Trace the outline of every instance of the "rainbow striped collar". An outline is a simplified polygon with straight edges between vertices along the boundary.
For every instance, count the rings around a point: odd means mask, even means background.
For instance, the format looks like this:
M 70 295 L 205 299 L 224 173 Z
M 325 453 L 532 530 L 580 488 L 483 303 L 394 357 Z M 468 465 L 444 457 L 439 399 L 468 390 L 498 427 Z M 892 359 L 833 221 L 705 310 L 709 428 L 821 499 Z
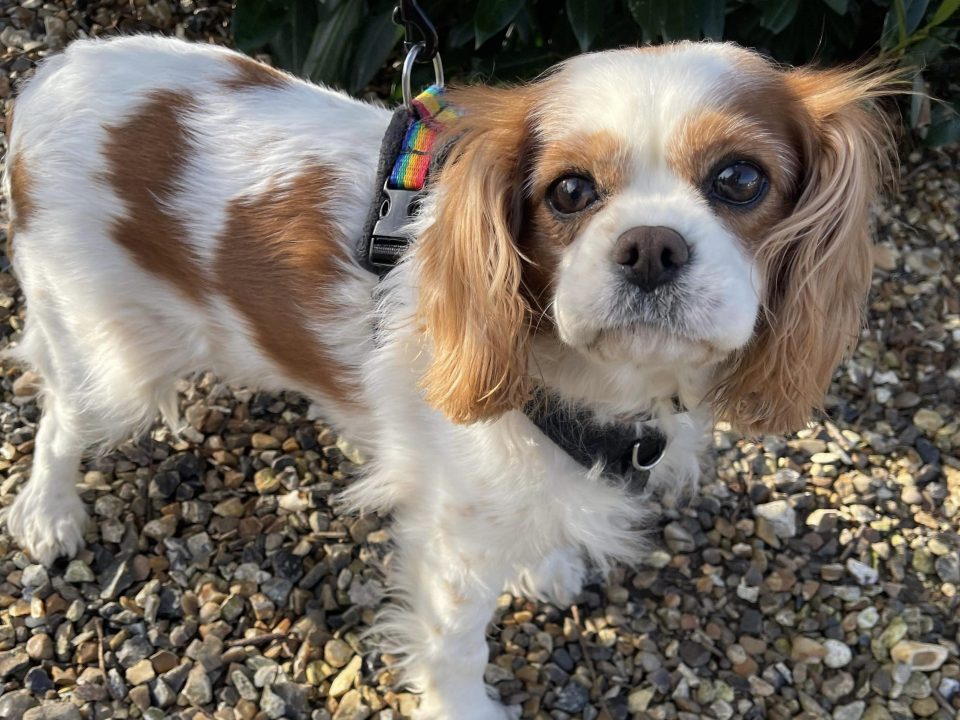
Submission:
M 407 129 L 398 155 L 386 184 L 389 189 L 411 190 L 418 191 L 423 189 L 431 162 L 433 148 L 445 122 L 456 117 L 456 111 L 446 103 L 444 89 L 436 85 L 432 85 L 411 101 L 413 120 Z

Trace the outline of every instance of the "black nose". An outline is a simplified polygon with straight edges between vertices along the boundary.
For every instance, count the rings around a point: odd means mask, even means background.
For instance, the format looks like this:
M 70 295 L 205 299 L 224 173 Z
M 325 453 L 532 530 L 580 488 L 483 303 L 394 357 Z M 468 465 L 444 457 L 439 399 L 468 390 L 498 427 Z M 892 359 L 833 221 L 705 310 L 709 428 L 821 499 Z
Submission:
M 649 292 L 656 288 L 673 280 L 682 266 L 687 263 L 689 256 L 689 249 L 683 237 L 672 229 L 661 226 L 642 226 L 625 231 L 617 240 L 613 250 L 613 260 L 624 268 L 626 278 L 645 292 Z

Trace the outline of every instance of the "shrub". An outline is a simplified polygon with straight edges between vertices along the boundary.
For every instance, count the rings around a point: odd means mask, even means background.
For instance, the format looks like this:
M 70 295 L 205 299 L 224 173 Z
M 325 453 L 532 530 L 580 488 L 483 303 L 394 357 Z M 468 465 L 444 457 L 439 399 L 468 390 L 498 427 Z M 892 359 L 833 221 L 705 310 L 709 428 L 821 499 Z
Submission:
M 583 51 L 688 38 L 728 39 L 757 49 L 785 63 L 853 61 L 866 56 L 881 56 L 917 70 L 909 116 L 911 125 L 929 145 L 960 141 L 960 91 L 949 84 L 960 75 L 960 0 L 680 0 L 422 0 L 421 5 L 437 27 L 447 76 L 460 79 L 512 80 L 530 78 L 561 59 Z M 357 94 L 367 89 L 396 98 L 399 92 L 396 64 L 402 53 L 401 30 L 392 23 L 393 0 L 236 0 L 233 22 L 235 44 L 248 53 L 266 49 L 277 64 L 297 74 Z M 953 98 L 953 102 L 930 102 L 923 94 Z

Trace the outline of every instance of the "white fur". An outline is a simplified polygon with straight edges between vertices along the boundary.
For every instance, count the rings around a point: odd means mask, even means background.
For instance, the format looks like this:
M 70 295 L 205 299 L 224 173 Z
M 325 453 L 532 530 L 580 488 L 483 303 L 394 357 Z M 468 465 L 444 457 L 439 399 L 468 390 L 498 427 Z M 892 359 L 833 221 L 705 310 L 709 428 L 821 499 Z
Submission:
M 148 92 L 163 88 L 189 90 L 196 100 L 190 163 L 173 203 L 188 233 L 171 241 L 189 244 L 207 270 L 217 250 L 228 202 L 313 159 L 345 169 L 332 206 L 341 234 L 352 244 L 359 237 L 372 190 L 379 146 L 390 112 L 306 83 L 292 82 L 288 88 L 225 91 L 220 83 L 231 71 L 228 50 L 148 37 L 77 43 L 43 66 L 18 100 L 10 155 L 23 157 L 30 169 L 39 210 L 15 241 L 15 268 L 28 300 L 28 324 L 16 355 L 44 376 L 43 412 L 31 477 L 8 515 L 8 529 L 21 545 L 43 564 L 78 551 L 85 517 L 74 486 L 80 454 L 92 446 L 108 446 L 151 423 L 158 409 L 175 416 L 174 381 L 191 371 L 211 369 L 229 381 L 322 394 L 295 382 L 257 348 L 245 319 L 222 297 L 199 306 L 141 267 L 110 239 L 109 223 L 126 209 L 101 178 L 106 129 L 131 116 Z M 399 558 L 392 574 L 398 597 L 380 624 L 387 646 L 404 655 L 407 681 L 424 693 L 423 717 L 486 720 L 507 717 L 484 687 L 485 629 L 499 593 L 508 586 L 565 604 L 578 593 L 587 561 L 605 569 L 612 561 L 637 561 L 648 503 L 598 467 L 587 471 L 549 441 L 521 412 L 511 411 L 494 421 L 458 427 L 423 402 L 416 383 L 427 359 L 414 317 L 418 282 L 416 262 L 405 262 L 380 283 L 355 266 L 337 288 L 343 310 L 335 320 L 317 319 L 315 333 L 335 344 L 336 358 L 363 381 L 365 411 L 331 411 L 332 419 L 374 456 L 368 472 L 343 495 L 347 506 L 393 512 Z M 730 72 L 730 46 L 687 45 L 662 54 L 606 53 L 572 61 L 557 72 L 568 88 L 542 116 L 543 132 L 560 138 L 577 132 L 583 117 L 600 117 L 634 146 L 635 180 L 589 226 L 563 260 L 554 304 L 561 341 L 538 341 L 531 362 L 544 383 L 604 414 L 653 409 L 669 438 L 667 454 L 652 476 L 653 486 L 678 493 L 695 485 L 711 419 L 709 408 L 698 408 L 719 358 L 699 348 L 703 340 L 726 352 L 747 342 L 759 303 L 754 272 L 731 235 L 663 163 L 663 145 L 683 111 L 704 101 Z M 703 303 L 689 309 L 689 336 L 681 340 L 662 332 L 612 342 L 607 352 L 583 352 L 600 328 L 610 299 L 604 295 L 610 245 L 622 231 L 640 224 L 676 225 L 699 251 L 689 279 Z M 675 393 L 695 410 L 676 417 L 657 403 Z M 590 112 L 568 112 L 573 96 Z M 421 227 L 431 222 L 429 200 Z

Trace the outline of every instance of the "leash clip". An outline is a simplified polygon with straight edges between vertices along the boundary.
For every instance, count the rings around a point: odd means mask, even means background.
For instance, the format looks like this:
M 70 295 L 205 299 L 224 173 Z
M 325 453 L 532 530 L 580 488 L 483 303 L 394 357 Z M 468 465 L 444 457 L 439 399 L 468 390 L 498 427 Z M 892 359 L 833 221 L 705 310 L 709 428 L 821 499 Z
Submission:
M 368 259 L 370 265 L 387 270 L 395 266 L 400 259 L 412 240 L 408 225 L 411 219 L 419 213 L 419 201 L 423 193 L 419 190 L 392 189 L 385 182 L 382 192 L 379 217 L 374 226 L 369 246 Z
M 439 39 L 436 29 L 425 13 L 418 5 L 415 0 L 400 0 L 393 10 L 393 23 L 404 27 L 405 33 L 404 47 L 410 52 L 416 44 L 423 45 L 424 54 L 420 62 L 428 62 L 434 59 L 438 52 L 439 46 Z M 414 37 L 414 31 L 418 31 L 423 40 L 417 43 Z
M 406 109 L 412 112 L 412 99 L 411 80 L 412 70 L 419 54 L 425 47 L 425 43 L 421 42 L 411 47 L 404 61 L 402 72 L 401 82 L 403 102 Z M 442 62 L 439 53 L 437 52 L 432 56 L 435 78 L 435 85 L 439 88 L 444 88 L 444 75 Z

